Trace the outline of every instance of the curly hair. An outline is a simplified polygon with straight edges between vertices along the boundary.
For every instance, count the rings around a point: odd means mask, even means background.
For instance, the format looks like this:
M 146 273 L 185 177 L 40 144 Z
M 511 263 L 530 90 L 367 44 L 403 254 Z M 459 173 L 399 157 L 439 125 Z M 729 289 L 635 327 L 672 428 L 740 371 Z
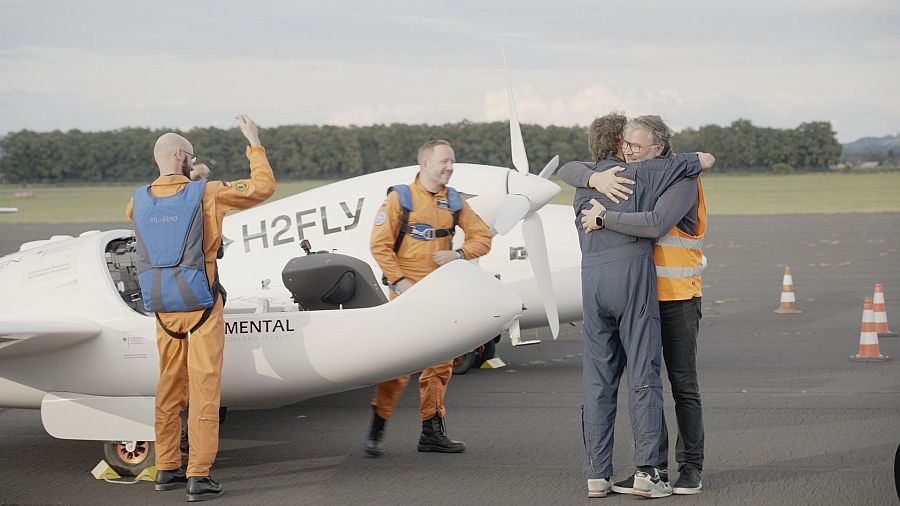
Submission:
M 594 160 L 599 160 L 609 155 L 616 155 L 619 151 L 623 137 L 623 133 L 627 120 L 626 116 L 622 112 L 614 111 L 602 117 L 595 118 L 588 129 L 588 146 Z

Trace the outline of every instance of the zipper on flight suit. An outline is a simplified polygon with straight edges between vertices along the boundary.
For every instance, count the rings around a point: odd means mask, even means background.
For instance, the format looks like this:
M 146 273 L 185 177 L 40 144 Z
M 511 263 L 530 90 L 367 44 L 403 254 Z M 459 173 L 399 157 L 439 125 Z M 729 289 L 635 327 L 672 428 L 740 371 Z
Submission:
M 588 447 L 586 442 L 584 418 L 584 404 L 581 407 L 581 420 L 582 430 L 583 444 L 586 452 L 587 452 L 589 460 L 589 464 L 593 473 L 597 474 L 593 463 L 592 454 Z

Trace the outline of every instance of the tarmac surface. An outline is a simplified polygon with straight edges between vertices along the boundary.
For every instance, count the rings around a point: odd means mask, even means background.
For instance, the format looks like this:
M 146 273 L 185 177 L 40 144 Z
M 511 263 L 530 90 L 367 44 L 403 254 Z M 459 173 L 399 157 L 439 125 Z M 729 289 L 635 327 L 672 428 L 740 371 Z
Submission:
M 885 283 L 889 321 L 900 328 L 900 214 L 713 218 L 704 249 L 710 264 L 704 275 L 704 314 L 699 342 L 699 370 L 707 434 L 702 494 L 661 499 L 667 504 L 878 504 L 899 504 L 894 481 L 894 461 L 900 438 L 900 338 L 881 338 L 881 350 L 893 360 L 877 363 L 851 362 L 849 355 L 857 352 L 863 298 L 871 295 L 874 282 Z M 229 412 L 221 433 L 221 448 L 213 473 L 227 491 L 215 504 L 634 504 L 644 499 L 618 495 L 589 500 L 581 473 L 580 394 L 582 344 L 579 325 L 564 325 L 559 341 L 550 341 L 547 329 L 525 332 L 545 339 L 541 345 L 514 349 L 504 340 L 497 352 L 509 366 L 494 370 L 475 370 L 453 378 L 447 396 L 449 435 L 468 444 L 466 454 L 418 454 L 415 447 L 419 431 L 417 388 L 408 388 L 387 431 L 384 457 L 367 459 L 361 450 L 370 419 L 370 388 L 319 398 L 273 410 Z M 37 410 L 0 409 L 0 504 L 176 504 L 186 500 L 182 491 L 156 492 L 148 481 L 128 486 L 95 481 L 89 472 L 103 456 L 100 443 L 56 440 L 44 432 Z M 109 226 L 21 226 L 0 226 L 0 255 L 14 251 L 21 241 Z M 617 422 L 614 460 L 617 480 L 632 472 L 632 442 L 623 390 Z M 784 264 L 792 269 L 800 315 L 776 315 Z M 667 385 L 666 416 L 673 434 L 675 416 Z

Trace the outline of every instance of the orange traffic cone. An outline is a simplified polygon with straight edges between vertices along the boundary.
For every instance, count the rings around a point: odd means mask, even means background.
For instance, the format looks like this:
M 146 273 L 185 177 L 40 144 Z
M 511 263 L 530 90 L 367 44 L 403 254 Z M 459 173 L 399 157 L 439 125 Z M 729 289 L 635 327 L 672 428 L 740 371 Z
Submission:
M 881 283 L 876 283 L 874 289 L 873 303 L 874 313 L 875 330 L 879 338 L 890 337 L 897 337 L 899 333 L 890 331 L 888 324 L 883 286 Z
M 875 327 L 872 300 L 868 296 L 865 300 L 860 332 L 859 352 L 855 355 L 851 355 L 850 359 L 854 361 L 884 361 L 889 359 L 889 357 L 881 354 L 878 342 L 878 336 Z
M 781 295 L 780 304 L 779 308 L 775 310 L 775 313 L 780 314 L 797 314 L 803 312 L 797 309 L 795 302 L 795 295 L 793 289 L 793 282 L 790 267 L 785 266 L 783 280 L 783 287 Z

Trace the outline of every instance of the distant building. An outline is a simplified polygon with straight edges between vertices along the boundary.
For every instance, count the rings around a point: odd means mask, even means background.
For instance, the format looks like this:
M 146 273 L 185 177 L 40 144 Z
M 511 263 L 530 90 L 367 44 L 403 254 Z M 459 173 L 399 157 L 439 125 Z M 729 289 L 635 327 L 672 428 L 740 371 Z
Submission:
M 865 161 L 867 162 L 863 162 L 857 167 L 860 169 L 874 169 L 879 167 L 881 162 L 877 161 Z

